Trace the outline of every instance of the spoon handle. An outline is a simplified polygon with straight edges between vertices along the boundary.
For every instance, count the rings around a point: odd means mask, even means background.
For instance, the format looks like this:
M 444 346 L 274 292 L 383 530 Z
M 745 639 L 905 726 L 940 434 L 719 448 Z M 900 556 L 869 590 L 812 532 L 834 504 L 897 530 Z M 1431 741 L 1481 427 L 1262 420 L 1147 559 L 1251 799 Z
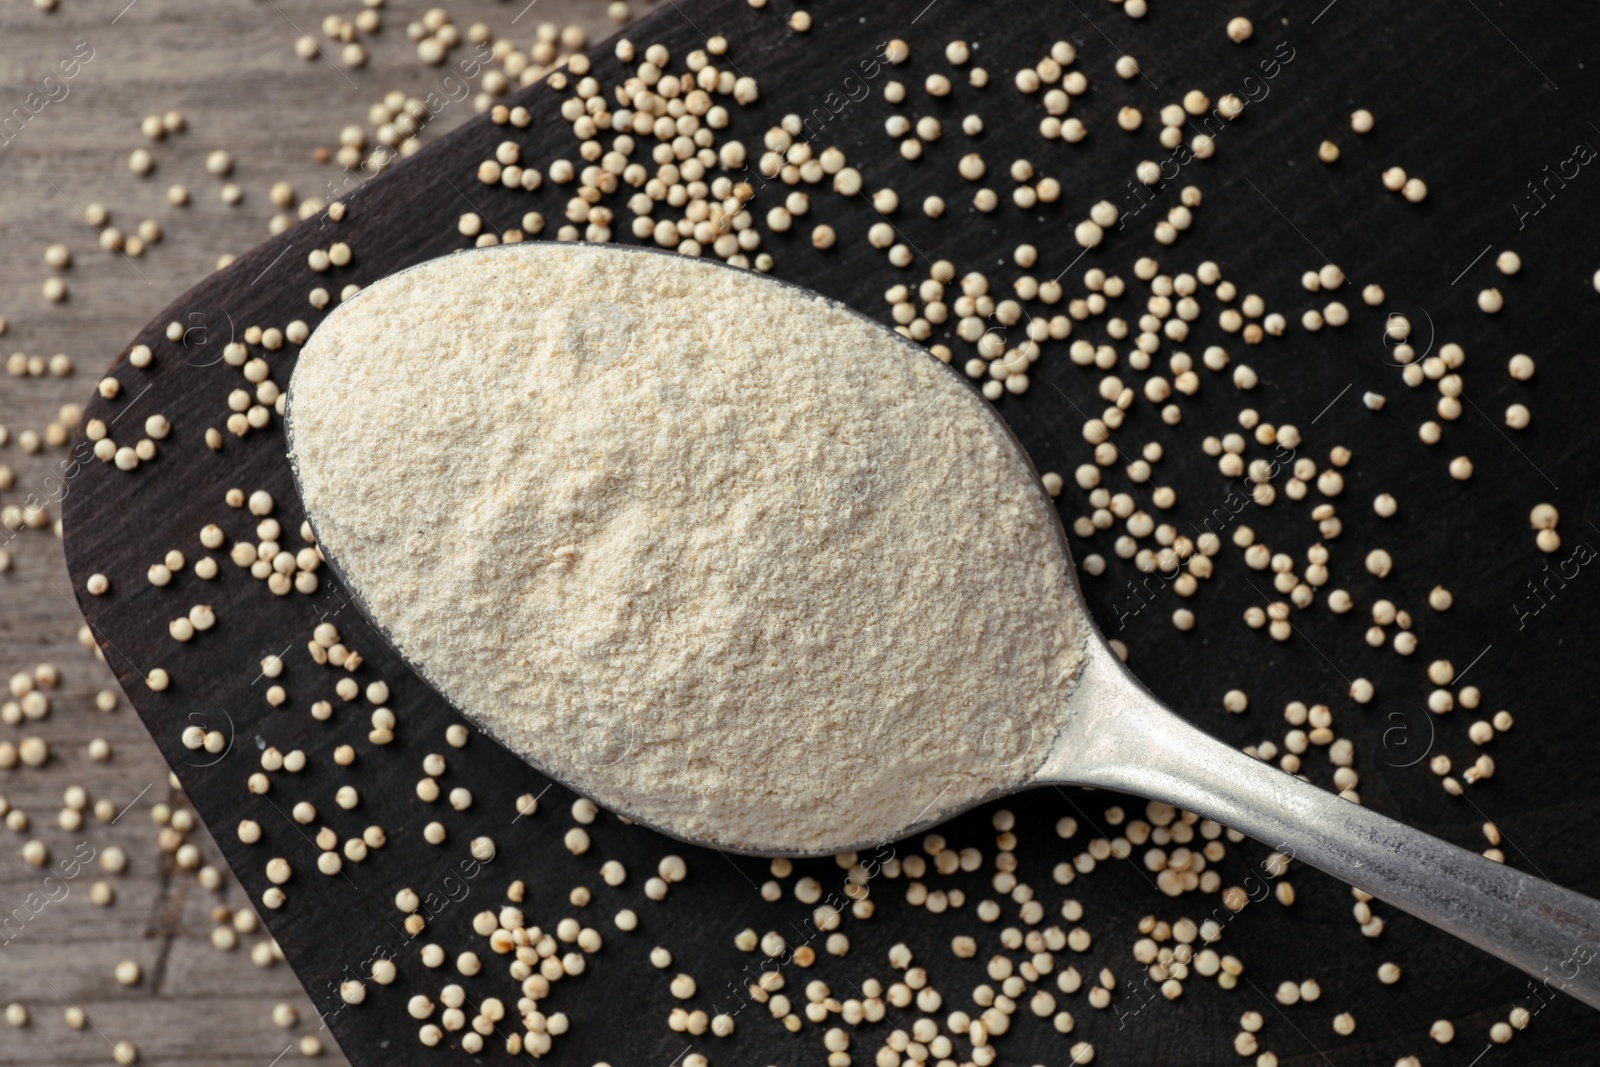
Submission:
M 1527 995 L 1544 996 L 1545 989 L 1564 992 L 1600 1009 L 1600 901 L 1523 873 L 1378 814 L 1236 750 L 1179 719 L 1126 674 L 1096 686 L 1098 697 L 1120 696 L 1110 708 L 1096 699 L 1090 726 L 1081 733 L 1067 773 L 1044 772 L 1047 778 L 1115 789 L 1160 800 L 1218 821 L 1447 931 L 1532 975 Z M 1245 891 L 1253 901 L 1271 892 L 1273 873 L 1246 879 Z

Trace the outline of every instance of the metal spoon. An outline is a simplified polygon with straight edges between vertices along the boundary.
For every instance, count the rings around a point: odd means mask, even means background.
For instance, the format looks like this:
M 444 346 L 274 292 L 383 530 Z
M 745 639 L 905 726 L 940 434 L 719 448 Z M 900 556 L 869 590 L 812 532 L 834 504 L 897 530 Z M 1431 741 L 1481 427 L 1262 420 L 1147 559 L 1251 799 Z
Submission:
M 954 808 L 921 813 L 892 837 L 906 836 L 970 807 L 1022 789 L 1044 785 L 1092 786 L 1142 795 L 1197 813 L 1250 836 L 1443 929 L 1524 970 L 1547 986 L 1600 1008 L 1600 902 L 1520 872 L 1396 822 L 1239 752 L 1181 720 L 1139 683 L 1097 631 L 1078 590 L 1064 531 L 1056 520 L 1054 541 L 1077 593 L 1068 609 L 1078 613 L 1088 637 L 1085 661 L 1067 699 L 1053 747 L 1033 776 Z M 343 573 L 336 555 L 324 547 L 330 566 L 380 632 L 388 633 Z M 885 343 L 903 345 L 931 360 L 926 350 L 884 329 Z M 684 841 L 683 835 L 623 809 L 620 813 Z M 294 437 L 294 387 L 291 382 L 289 436 Z M 688 841 L 734 852 L 719 841 Z M 1021 456 L 1027 453 L 1007 427 L 1006 432 Z M 858 852 L 879 842 L 856 842 Z M 848 845 L 828 850 L 828 854 L 852 850 Z M 584 793 L 583 781 L 566 783 Z M 525 752 L 523 758 L 549 772 Z

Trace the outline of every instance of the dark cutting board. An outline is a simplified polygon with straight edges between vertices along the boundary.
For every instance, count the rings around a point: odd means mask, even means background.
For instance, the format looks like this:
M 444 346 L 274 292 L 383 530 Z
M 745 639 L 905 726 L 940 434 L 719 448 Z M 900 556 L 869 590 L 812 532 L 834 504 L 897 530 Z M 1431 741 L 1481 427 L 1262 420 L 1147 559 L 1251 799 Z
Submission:
M 1167 620 L 1177 598 L 1139 594 L 1135 569 L 1118 559 L 1085 589 L 1102 627 L 1129 645 L 1138 675 L 1178 711 L 1239 746 L 1282 736 L 1284 702 L 1329 703 L 1341 734 L 1355 739 L 1364 803 L 1473 849 L 1488 818 L 1503 826 L 1507 862 L 1592 893 L 1600 891 L 1593 825 L 1600 732 L 1592 723 L 1600 580 L 1570 563 L 1564 582 L 1545 571 L 1595 541 L 1594 419 L 1598 176 L 1569 161 L 1600 134 L 1588 120 L 1600 7 L 1565 4 L 1244 4 L 1240 10 L 1157 1 L 1138 24 L 1112 5 L 814 4 L 809 34 L 790 33 L 787 0 L 755 12 L 742 0 L 668 5 L 625 33 L 681 56 L 719 32 L 733 41 L 727 64 L 760 79 L 761 101 L 735 117 L 748 146 L 789 111 L 811 118 L 817 147 L 841 146 L 869 184 L 900 191 L 896 227 L 920 253 L 984 272 L 1008 293 L 1015 244 L 1037 244 L 1044 278 L 1072 262 L 1072 227 L 1098 198 L 1122 203 L 1135 162 L 1155 157 L 1154 112 L 1192 88 L 1253 98 L 1213 160 L 1191 163 L 1136 220 L 1068 272 L 1069 297 L 1090 265 L 1124 275 L 1143 253 L 1178 271 L 1217 258 L 1229 278 L 1291 317 L 1328 299 L 1301 291 L 1299 275 L 1331 258 L 1349 275 L 1350 326 L 1247 345 L 1217 333 L 1213 303 L 1185 348 L 1220 342 L 1263 373 L 1248 397 L 1211 373 L 1174 430 L 1141 401 L 1117 440 L 1165 443 L 1155 482 L 1178 489 L 1177 524 L 1202 523 L 1238 491 L 1197 448 L 1202 434 L 1230 432 L 1243 405 L 1305 431 L 1305 456 L 1351 447 L 1331 582 L 1357 594 L 1352 614 L 1297 613 L 1298 635 L 1281 645 L 1239 621 L 1267 588 L 1230 545 L 1192 603 L 1201 625 L 1181 634 Z M 756 1004 L 739 1013 L 735 1036 L 693 1038 L 667 1029 L 670 974 L 694 973 L 701 991 L 690 1007 L 731 1009 L 757 960 L 732 944 L 744 926 L 805 939 L 809 906 L 759 898 L 766 862 L 689 848 L 602 815 L 581 858 L 562 849 L 572 797 L 482 737 L 455 751 L 442 735 L 459 717 L 388 650 L 327 574 L 317 595 L 277 598 L 226 560 L 210 584 L 185 571 L 166 589 L 148 585 L 144 571 L 174 546 L 199 559 L 198 530 L 217 521 L 232 540 L 253 540 L 254 518 L 223 503 L 228 487 L 271 492 L 291 547 L 303 514 L 291 484 L 279 423 L 211 452 L 200 440 L 241 380 L 219 355 L 247 326 L 319 321 L 306 292 L 361 283 L 468 244 L 455 220 L 473 209 L 502 231 L 532 208 L 558 226 L 568 194 L 548 182 L 535 194 L 478 185 L 475 164 L 510 136 L 538 166 L 576 153 L 550 87 L 518 93 L 538 118 L 521 132 L 479 118 L 378 179 L 354 184 L 345 221 L 310 220 L 267 242 L 166 309 L 135 339 L 157 352 L 148 371 L 117 361 L 122 398 L 90 403 L 88 418 L 167 416 L 176 427 L 157 458 L 130 475 L 87 458 L 67 472 L 65 545 L 81 605 L 111 665 L 252 898 L 260 900 L 269 856 L 294 863 L 286 907 L 262 914 L 353 1064 L 466 1063 L 455 1043 L 422 1049 L 405 1000 L 462 980 L 472 1000 L 516 993 L 469 920 L 524 878 L 530 923 L 577 915 L 607 938 L 582 978 L 563 980 L 543 1007 L 572 1019 L 553 1063 L 671 1064 L 694 1049 L 719 1064 L 821 1062 L 820 1027 L 789 1035 Z M 1483 1063 L 1600 1063 L 1600 1018 L 1571 1000 L 1530 1001 L 1525 977 L 1379 903 L 1388 930 L 1371 942 L 1357 932 L 1347 887 L 1297 867 L 1294 906 L 1254 905 L 1229 924 L 1221 948 L 1244 959 L 1245 979 L 1231 992 L 1193 975 L 1181 1000 L 1142 1005 L 1131 948 L 1140 916 L 1204 916 L 1214 899 L 1162 897 L 1138 864 L 1109 862 L 1065 890 L 1050 880 L 1052 864 L 1081 852 L 1116 802 L 1139 814 L 1141 801 L 1068 789 L 1015 798 L 1021 879 L 1037 888 L 1052 923 L 1064 897 L 1082 900 L 1094 947 L 1074 963 L 1089 977 L 1109 965 L 1122 980 L 1113 1011 L 1063 996 L 1078 1025 L 1070 1039 L 1020 1010 L 999 1062 L 1063 1064 L 1071 1040 L 1092 1040 L 1102 1064 L 1230 1064 L 1238 1014 L 1262 1011 L 1261 1045 L 1289 1064 L 1474 1063 L 1514 1003 L 1537 1010 L 1532 1027 Z M 819 977 L 843 1000 L 869 975 L 888 982 L 887 947 L 906 940 L 946 995 L 942 1014 L 964 1008 L 1005 923 L 983 926 L 972 912 L 989 890 L 990 868 L 929 883 L 966 891 L 968 904 L 935 917 L 906 903 L 903 880 L 874 882 L 875 918 L 845 921 L 851 954 L 789 971 L 791 997 Z M 887 320 L 884 289 L 926 277 L 925 261 L 898 272 L 864 241 L 873 209 L 820 187 L 796 232 L 763 238 L 778 274 Z M 1034 368 L 1032 391 L 999 407 L 1041 467 L 1069 474 L 1088 452 L 1077 432 L 1099 377 L 1073 366 L 1055 343 Z M 1469 712 L 1429 717 L 1423 667 L 1445 656 L 1518 724 L 1492 744 L 1498 775 L 1452 799 L 1418 760 L 1427 751 L 1470 762 Z M 1436 394 L 1404 387 L 1378 336 L 1386 310 L 1410 314 L 1422 336 L 1465 346 L 1468 411 L 1435 449 L 1416 440 Z M 1012 89 L 1012 75 L 1060 37 L 1075 42 L 1092 88 L 1072 105 L 1094 132 L 1077 147 L 1038 137 L 1041 103 Z M 366 657 L 360 680 L 387 679 L 400 725 L 393 745 L 368 744 L 367 703 L 341 704 L 303 646 L 324 616 Z M 1063 185 L 1058 203 L 977 215 L 954 163 L 968 149 L 958 123 L 971 110 L 983 115 L 990 185 L 1009 197 L 1005 165 L 1024 156 Z M 380 822 L 390 844 L 331 880 L 314 872 L 315 845 L 284 813 L 303 798 L 344 838 Z M 1233 518 L 1299 559 L 1315 537 L 1311 496 Z M 993 83 L 934 100 L 918 88 L 953 38 L 971 40 Z M 1412 612 L 1422 647 L 1410 660 L 1362 643 L 1370 602 L 1382 595 Z M 882 126 L 889 113 L 940 116 L 946 132 L 916 164 L 904 164 Z M 305 750 L 311 766 L 257 799 L 244 786 L 263 746 Z M 446 753 L 445 787 L 469 784 L 477 801 L 465 814 L 416 800 L 426 753 Z M 398 960 L 400 980 L 345 1008 L 332 990 L 377 954 Z M 1162 249 L 1150 229 L 1190 181 L 1206 194 L 1192 230 Z M 473 980 L 420 966 L 419 946 L 479 949 L 486 972 Z M 663 904 L 645 900 L 641 885 L 666 853 L 685 855 L 690 875 Z M 1525 515 L 1543 499 L 1561 507 L 1562 552 L 1536 551 Z M 405 885 L 434 898 L 427 932 L 409 939 L 391 899 Z M 1429 200 L 1415 207 L 1379 187 L 1378 172 L 1396 163 L 1429 181 Z M 912 61 L 871 78 L 860 102 L 861 65 L 893 36 L 912 43 Z M 217 606 L 217 628 L 180 646 L 165 625 L 200 601 Z M 995 852 L 988 809 L 945 827 L 950 845 Z M 231 735 L 226 756 L 196 758 L 178 739 L 191 720 Z M 258 661 L 286 649 L 288 704 L 268 707 Z M 1268 995 L 1283 980 L 1317 978 L 1322 1000 L 1280 1010 Z M 352 265 L 314 277 L 304 257 L 341 239 L 356 249 Z M 1225 885 L 1241 881 L 1267 850 L 1245 842 L 1220 863 Z M 1380 545 L 1394 554 L 1396 573 L 1382 584 L 1361 570 L 1361 556 Z M 1531 405 L 1533 427 L 1510 435 L 1497 414 L 1515 399 Z M 1503 366 L 1515 350 L 1539 361 L 1533 382 L 1513 383 Z M 869 1063 L 889 1024 L 857 1032 L 853 1062 Z M 493 836 L 495 861 L 463 869 L 469 838 Z M 1114 128 L 1124 102 L 1144 108 L 1148 126 L 1135 136 Z M 1507 293 L 1507 310 L 1490 319 L 1473 302 L 1490 283 Z M 1222 26 L 1241 12 L 1255 19 L 1255 39 L 1236 47 Z M 1125 83 L 1111 72 L 1120 48 L 1139 56 L 1144 75 Z M 1491 261 L 1503 246 L 1524 256 L 1522 274 L 1501 279 Z M 1379 697 L 1363 709 L 1345 696 L 1355 676 L 1375 681 Z M 1346 116 L 1362 105 L 1378 114 L 1377 131 L 1357 139 Z M 820 253 L 806 239 L 815 221 L 838 228 L 839 245 Z M 1426 592 L 1442 582 L 1457 596 L 1448 616 L 1427 609 Z M 963 932 L 980 938 L 977 960 L 954 960 L 948 941 Z M 1425 1031 L 1436 1017 L 1456 1021 L 1456 1043 L 1436 1047 Z M 1384 309 L 1362 307 L 1356 288 L 1377 280 L 1389 293 Z M 608 889 L 597 870 L 610 857 L 628 866 L 627 884 Z M 1446 461 L 1465 452 L 1477 466 L 1471 482 L 1450 481 Z M 1250 693 L 1248 713 L 1225 716 L 1221 694 L 1236 686 Z M 886 105 L 881 87 L 896 76 L 912 87 L 906 107 Z M 1369 500 L 1383 490 L 1401 498 L 1398 517 L 1377 519 Z M 843 871 L 828 860 L 797 865 L 833 889 Z M 339 811 L 331 794 L 348 780 L 363 793 L 359 809 Z M 263 843 L 244 847 L 232 829 L 244 817 L 263 824 Z M 266 356 L 280 385 L 293 369 L 293 345 Z M 443 848 L 422 842 L 422 824 L 437 817 L 450 831 Z M 592 52 L 604 84 L 620 71 L 608 44 Z M 619 934 L 610 918 L 622 906 L 640 913 L 639 931 Z M 87 597 L 83 581 L 97 570 L 113 579 L 109 596 Z M 540 794 L 536 816 L 513 820 L 515 796 Z M 932 192 L 950 205 L 936 222 L 915 209 Z M 1314 158 L 1324 136 L 1345 151 L 1332 168 Z M 159 665 L 175 684 L 155 694 L 140 679 Z M 1087 509 L 1072 487 L 1060 500 L 1067 522 Z M 1405 968 L 1394 988 L 1373 977 L 1384 960 Z M 343 742 L 360 751 L 350 772 L 331 763 Z M 646 960 L 658 943 L 676 957 L 666 973 Z M 1331 770 L 1314 750 L 1306 773 L 1327 785 Z M 1060 815 L 1080 820 L 1073 842 L 1053 834 Z M 1353 1012 L 1355 1035 L 1335 1036 L 1331 1018 Z M 331 722 L 312 720 L 311 702 L 335 699 Z M 580 883 L 595 893 L 585 910 L 565 900 Z M 1359 400 L 1370 389 L 1389 398 L 1376 414 Z M 1111 552 L 1108 533 L 1077 552 Z

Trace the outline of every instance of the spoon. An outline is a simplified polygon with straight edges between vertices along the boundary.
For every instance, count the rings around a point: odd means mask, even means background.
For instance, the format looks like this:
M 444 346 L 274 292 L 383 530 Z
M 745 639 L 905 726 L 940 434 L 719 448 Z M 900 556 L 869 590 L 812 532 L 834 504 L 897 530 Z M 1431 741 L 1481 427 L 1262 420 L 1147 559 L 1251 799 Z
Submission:
M 1415 830 L 1236 750 L 1178 718 L 1137 681 L 1098 632 L 1081 596 L 1063 528 L 1023 447 L 989 405 L 982 418 L 992 419 L 1032 477 L 1031 491 L 1043 501 L 1054 531 L 1049 540 L 1071 588 L 1066 608 L 1085 637 L 1082 661 L 1065 692 L 1053 743 L 1033 774 L 943 809 L 926 808 L 884 838 L 905 837 L 971 807 L 1025 788 L 1049 785 L 1088 786 L 1141 795 L 1213 819 L 1447 931 L 1516 966 L 1551 988 L 1600 1008 L 1600 966 L 1590 966 L 1600 948 L 1600 903 Z M 323 535 L 317 513 L 307 508 L 328 562 L 361 608 L 402 654 L 401 645 L 367 604 Z M 311 499 L 295 449 L 299 371 L 290 387 L 288 429 L 295 479 L 303 500 Z M 876 325 L 885 346 L 901 345 L 961 381 L 958 374 L 919 346 Z M 618 812 L 688 842 L 739 852 L 716 840 L 697 840 L 628 810 L 625 802 Z M 583 255 L 615 256 L 619 272 L 644 250 L 589 245 Z M 522 251 L 493 249 L 460 254 L 475 257 L 535 254 L 531 248 Z M 872 849 L 881 839 L 828 848 L 825 854 Z M 587 794 L 581 774 L 551 775 Z M 739 271 L 729 285 L 742 285 L 754 275 Z M 396 275 L 368 290 L 366 298 L 392 284 Z M 522 757 L 549 773 L 534 753 Z M 422 677 L 431 676 L 422 663 L 411 663 Z

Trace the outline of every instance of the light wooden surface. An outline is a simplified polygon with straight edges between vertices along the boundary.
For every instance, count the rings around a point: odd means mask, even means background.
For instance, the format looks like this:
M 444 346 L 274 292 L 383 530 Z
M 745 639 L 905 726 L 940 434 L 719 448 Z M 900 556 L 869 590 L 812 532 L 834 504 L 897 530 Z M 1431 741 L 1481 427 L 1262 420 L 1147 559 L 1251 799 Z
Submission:
M 37 493 L 54 519 L 63 485 L 54 475 L 64 449 L 25 455 L 17 440 L 23 430 L 43 431 L 64 403 L 84 400 L 101 370 L 152 315 L 208 273 L 223 253 L 241 253 L 268 235 L 270 185 L 288 180 L 299 197 L 324 195 L 341 172 L 313 159 L 319 145 L 336 149 L 342 126 L 367 123 L 368 108 L 391 89 L 421 96 L 438 89 L 448 70 L 419 64 L 404 27 L 428 10 L 425 3 L 389 3 L 362 70 L 298 59 L 292 46 L 303 31 L 336 60 L 339 49 L 319 31 L 325 14 L 354 17 L 359 4 L 319 5 L 303 0 L 133 0 L 65 0 L 49 14 L 22 0 L 0 5 L 0 119 L 53 97 L 24 123 L 13 117 L 0 146 L 0 313 L 7 321 L 0 354 L 71 355 L 77 372 L 68 378 L 0 376 L 0 420 L 12 437 L 0 457 L 16 474 L 0 504 L 25 504 Z M 183 806 L 157 751 L 126 704 L 108 715 L 95 709 L 94 694 L 115 682 L 76 637 L 82 621 L 72 601 L 59 545 L 50 530 L 0 530 L 13 565 L 0 581 L 0 675 L 52 662 L 62 673 L 46 719 L 0 727 L 0 742 L 43 737 L 52 750 L 45 767 L 0 770 L 0 794 L 31 817 L 27 833 L 0 830 L 0 925 L 0 990 L 0 1004 L 23 1003 L 32 1021 L 19 1031 L 0 1024 L 0 1065 L 107 1064 L 115 1041 L 132 1040 L 145 1064 L 262 1065 L 300 1057 L 293 1043 L 321 1026 L 287 967 L 257 968 L 248 956 L 259 932 L 228 953 L 211 947 L 214 908 L 245 906 L 231 876 L 213 893 L 159 851 L 153 805 Z M 479 20 L 526 50 L 541 22 L 579 23 L 596 39 L 609 32 L 604 2 L 516 0 L 452 6 L 451 19 L 463 29 Z M 137 259 L 102 251 L 82 213 L 92 201 L 105 205 L 125 233 L 154 218 L 166 237 Z M 74 784 L 118 806 L 118 820 L 68 833 L 56 824 L 64 791 Z M 56 868 L 86 842 L 99 854 L 115 844 L 130 857 L 126 873 L 113 877 L 92 864 L 67 882 Z M 231 152 L 244 201 L 230 208 L 217 195 L 224 180 L 205 173 L 204 157 L 218 147 Z M 138 132 L 141 117 L 175 108 L 185 113 L 188 130 L 154 145 Z M 471 98 L 444 107 L 424 140 L 472 115 Z M 59 240 L 73 251 L 73 266 L 57 273 L 44 265 L 44 248 Z M 35 837 L 50 847 L 50 864 L 37 870 L 21 861 L 22 844 Z M 122 959 L 140 962 L 144 978 L 130 989 L 117 984 L 112 970 Z M 91 58 L 66 82 L 44 81 L 75 50 Z M 149 147 L 157 168 L 145 179 L 128 171 L 128 154 Z M 90 884 L 99 878 L 115 885 L 116 903 L 103 908 L 90 903 Z M 68 300 L 50 305 L 40 288 L 51 273 L 66 280 Z M 294 1003 L 302 1018 L 291 1031 L 273 1025 L 272 1008 Z M 109 763 L 91 762 L 85 746 L 98 736 L 113 746 Z M 169 206 L 165 190 L 176 181 L 191 190 L 189 207 Z M 70 1002 L 86 1012 L 91 1025 L 73 1032 L 63 1019 Z M 189 834 L 208 864 L 221 862 L 203 830 Z M 344 1062 L 325 1034 L 324 1062 Z

